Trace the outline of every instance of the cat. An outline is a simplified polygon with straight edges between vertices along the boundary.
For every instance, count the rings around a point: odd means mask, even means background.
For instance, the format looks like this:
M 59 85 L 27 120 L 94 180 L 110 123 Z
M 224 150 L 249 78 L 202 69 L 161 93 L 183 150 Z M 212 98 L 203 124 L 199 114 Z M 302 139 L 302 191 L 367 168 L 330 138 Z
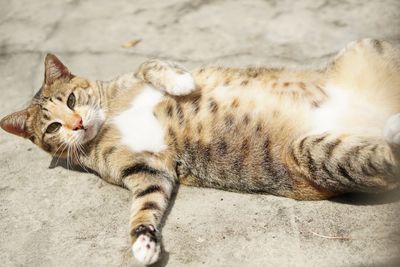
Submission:
M 177 63 L 153 60 L 143 63 L 136 72 L 123 75 L 107 82 L 91 81 L 75 75 L 54 55 L 48 54 L 45 59 L 45 78 L 42 86 L 27 108 L 4 117 L 0 123 L 1 127 L 8 132 L 28 139 L 56 158 L 66 158 L 74 164 L 94 171 L 107 182 L 128 188 L 133 194 L 130 227 L 130 236 L 133 256 L 146 266 L 159 260 L 161 235 L 158 229 L 176 184 L 218 188 L 232 191 L 266 193 L 302 200 L 327 199 L 347 192 L 383 192 L 397 187 L 399 182 L 400 110 L 400 52 L 386 41 L 364 39 L 350 44 L 338 54 L 334 60 L 322 70 L 295 70 L 264 68 L 250 68 L 206 67 L 188 71 Z

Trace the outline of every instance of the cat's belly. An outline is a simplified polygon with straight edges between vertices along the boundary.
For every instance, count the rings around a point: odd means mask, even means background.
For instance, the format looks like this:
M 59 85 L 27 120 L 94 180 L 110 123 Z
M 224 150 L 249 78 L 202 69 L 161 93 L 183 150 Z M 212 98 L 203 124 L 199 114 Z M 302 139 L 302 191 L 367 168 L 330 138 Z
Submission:
M 263 192 L 280 195 L 287 195 L 292 189 L 292 182 L 286 166 L 281 159 L 282 145 L 278 143 L 274 133 L 268 131 L 268 122 L 262 119 L 246 118 L 247 114 L 238 115 L 234 117 L 225 117 L 221 120 L 211 122 L 209 130 L 203 124 L 203 134 L 189 137 L 183 142 L 179 158 L 180 165 L 178 169 L 182 183 L 237 191 L 258 192 Z
M 280 195 L 287 195 L 292 189 L 292 180 L 286 164 L 282 158 L 282 152 L 293 138 L 308 130 L 307 116 L 309 109 L 309 104 L 298 103 L 294 104 L 268 92 L 262 88 L 252 87 L 246 88 L 245 94 L 242 88 L 221 86 L 203 94 L 195 107 L 191 101 L 179 103 L 180 107 L 173 110 L 181 110 L 181 123 L 173 129 L 176 134 L 177 140 L 180 176 L 183 183 L 238 191 L 263 192 Z

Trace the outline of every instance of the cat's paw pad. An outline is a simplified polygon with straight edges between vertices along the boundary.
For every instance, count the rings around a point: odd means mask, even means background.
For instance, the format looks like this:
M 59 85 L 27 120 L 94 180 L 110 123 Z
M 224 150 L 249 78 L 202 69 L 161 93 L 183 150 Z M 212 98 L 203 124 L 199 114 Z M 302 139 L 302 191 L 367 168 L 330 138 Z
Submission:
M 189 72 L 185 71 L 170 71 L 169 70 L 167 80 L 168 78 L 168 85 L 166 89 L 167 92 L 172 95 L 177 95 L 177 96 L 189 94 L 195 90 L 195 82 L 192 76 Z
M 393 144 L 400 145 L 400 113 L 397 113 L 389 118 L 386 122 L 384 129 L 384 136 L 386 140 L 389 144 Z
M 132 246 L 132 252 L 136 260 L 145 265 L 149 265 L 155 263 L 159 258 L 160 253 L 161 249 L 158 239 L 156 236 L 156 230 L 152 225 L 148 226 L 140 225 L 135 231 L 135 235 L 137 236 L 136 240 Z

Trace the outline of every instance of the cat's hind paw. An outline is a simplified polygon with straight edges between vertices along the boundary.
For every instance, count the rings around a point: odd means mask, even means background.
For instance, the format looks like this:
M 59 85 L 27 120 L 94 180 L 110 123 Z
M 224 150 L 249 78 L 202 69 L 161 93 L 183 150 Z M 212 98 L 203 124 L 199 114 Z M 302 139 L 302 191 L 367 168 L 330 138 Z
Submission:
M 400 145 L 400 113 L 397 113 L 389 118 L 386 122 L 384 129 L 384 136 L 386 141 L 390 144 Z
M 153 226 L 145 226 L 141 225 L 135 230 L 135 234 L 137 237 L 135 241 L 132 246 L 132 251 L 133 255 L 138 262 L 145 265 L 149 265 L 155 263 L 159 258 L 160 253 L 161 249 L 160 244 L 156 235 L 156 231 Z

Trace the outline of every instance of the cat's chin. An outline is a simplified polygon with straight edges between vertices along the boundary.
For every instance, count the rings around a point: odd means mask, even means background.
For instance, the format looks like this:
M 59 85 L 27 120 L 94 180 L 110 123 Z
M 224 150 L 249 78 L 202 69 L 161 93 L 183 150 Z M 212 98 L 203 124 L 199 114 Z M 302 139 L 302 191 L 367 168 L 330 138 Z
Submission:
M 86 128 L 82 142 L 83 144 L 87 143 L 92 140 L 94 139 L 98 132 L 98 127 L 96 125 L 92 125 Z
M 84 116 L 83 119 L 84 123 L 86 120 L 87 124 L 85 125 L 84 126 L 84 130 L 85 129 L 83 137 L 81 139 L 81 143 L 84 144 L 89 142 L 94 139 L 100 130 L 105 120 L 105 116 L 104 112 L 100 109 L 94 109 L 94 111 L 92 112 L 87 112 L 84 114 L 88 115 L 89 113 L 89 116 Z

